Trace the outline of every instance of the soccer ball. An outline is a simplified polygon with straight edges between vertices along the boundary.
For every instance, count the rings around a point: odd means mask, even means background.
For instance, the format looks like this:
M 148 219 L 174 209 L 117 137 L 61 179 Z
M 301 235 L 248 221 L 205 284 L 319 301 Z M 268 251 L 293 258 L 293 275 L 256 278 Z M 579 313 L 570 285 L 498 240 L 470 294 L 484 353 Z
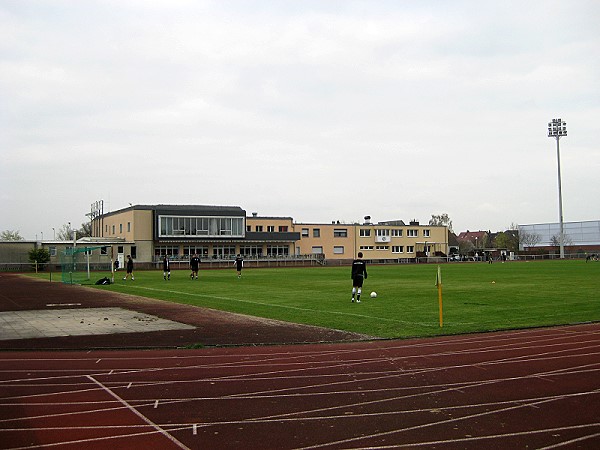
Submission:
M 377 297 L 377 293 L 373 291 L 373 292 L 370 293 L 370 297 L 372 298 L 376 298 Z

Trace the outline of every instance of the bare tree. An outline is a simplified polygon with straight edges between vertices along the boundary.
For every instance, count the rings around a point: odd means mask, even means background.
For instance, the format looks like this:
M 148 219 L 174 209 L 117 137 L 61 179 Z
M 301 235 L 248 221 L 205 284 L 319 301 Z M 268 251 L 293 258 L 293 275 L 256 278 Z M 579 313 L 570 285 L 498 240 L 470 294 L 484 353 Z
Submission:
M 434 226 L 447 226 L 449 231 L 453 233 L 452 226 L 452 221 L 449 217 L 447 213 L 443 213 L 439 215 L 432 215 L 431 219 L 429 221 L 429 225 Z
M 475 249 L 475 245 L 469 240 L 465 239 L 459 239 L 458 241 L 459 247 L 459 251 L 460 255 L 467 255 Z
M 561 235 L 557 234 L 551 237 L 550 242 L 552 246 L 556 247 L 560 247 L 560 236 Z M 564 234 L 563 237 L 563 245 L 566 246 L 571 246 L 573 242 L 572 241 L 572 240 L 568 235 Z
M 519 243 L 524 249 L 525 247 L 532 248 L 541 242 L 541 235 L 537 233 L 531 233 L 524 231 L 519 231 Z
M 17 230 L 5 230 L 0 233 L 0 240 L 7 241 L 20 241 L 25 239 L 19 234 L 21 233 Z
M 73 231 L 74 231 L 71 227 L 70 223 L 68 224 L 63 224 L 57 231 L 56 236 L 57 240 L 65 241 L 69 241 L 73 240 Z

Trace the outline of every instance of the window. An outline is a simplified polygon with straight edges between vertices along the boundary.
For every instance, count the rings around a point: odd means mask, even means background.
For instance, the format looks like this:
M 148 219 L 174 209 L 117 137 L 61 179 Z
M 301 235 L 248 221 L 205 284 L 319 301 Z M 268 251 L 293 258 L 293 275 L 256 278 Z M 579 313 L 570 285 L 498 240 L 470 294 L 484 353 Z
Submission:
M 119 233 L 122 234 L 123 232 L 123 224 L 119 224 Z
M 246 245 L 240 247 L 240 254 L 245 257 L 252 258 L 257 258 L 262 257 L 263 253 L 263 249 L 262 245 Z
M 407 232 L 407 236 L 410 237 L 418 237 L 418 229 L 408 229 Z
M 380 237 L 382 236 L 386 236 L 386 237 L 390 236 L 390 230 L 388 229 L 377 229 L 376 232 L 376 236 Z
M 127 225 L 127 232 L 131 232 L 131 222 L 128 222 Z
M 213 248 L 213 259 L 234 259 L 236 255 L 235 246 L 230 246 L 226 245 L 220 246 L 215 245 Z
M 256 228 L 256 232 L 263 232 L 263 226 L 261 225 L 257 225 Z
M 114 236 L 115 232 L 115 225 L 112 225 L 112 233 Z
M 195 217 L 173 216 L 165 216 L 161 215 L 158 219 L 159 223 L 159 237 L 200 236 L 211 237 L 226 236 L 243 237 L 245 232 L 244 222 L 244 218 L 240 217 Z
M 359 236 L 362 237 L 370 237 L 371 235 L 371 229 L 360 229 L 359 232 Z
M 137 257 L 137 250 L 136 246 L 132 246 L 131 249 L 131 255 L 132 259 L 136 259 Z
M 307 228 L 302 228 L 301 236 L 304 237 L 308 237 L 309 235 L 309 229 Z
M 320 237 L 320 230 L 319 228 L 315 228 L 314 230 L 313 228 L 313 237 L 318 238 Z
M 267 232 L 273 232 L 275 231 L 275 227 L 276 226 L 270 225 L 268 226 L 267 227 Z
M 251 226 L 249 225 L 246 226 L 246 231 L 249 232 L 251 231 Z
M 403 253 L 404 251 L 404 246 L 392 246 L 392 253 Z
M 348 237 L 348 233 L 347 229 L 334 229 L 334 237 Z
M 288 256 L 289 254 L 289 247 L 286 245 L 268 245 L 267 248 L 267 255 L 273 257 L 281 257 Z
M 374 247 L 370 245 L 365 245 L 367 246 L 360 246 L 360 250 L 369 251 L 374 249 Z
M 55 257 L 57 254 L 57 247 L 55 246 L 50 246 L 49 249 L 49 253 L 51 257 Z
M 387 251 L 389 250 L 389 246 L 385 246 L 379 245 L 374 248 L 377 250 L 383 250 Z
M 321 246 L 313 246 L 312 249 L 312 254 L 323 254 L 323 247 Z
M 392 237 L 402 237 L 403 235 L 403 230 L 401 229 L 393 229 L 392 232 Z
M 104 246 L 100 248 L 100 254 L 103 255 L 108 255 L 108 248 L 110 247 Z
M 430 230 L 428 229 L 424 229 L 423 232 L 423 236 L 426 237 L 430 237 Z
M 279 232 L 288 232 L 288 226 L 279 226 Z
M 413 246 L 407 246 L 407 253 L 414 253 L 415 251 L 414 249 L 416 248 Z
M 179 254 L 179 247 L 177 246 L 156 246 L 154 252 L 155 258 L 156 260 L 161 259 L 165 256 L 167 256 L 170 258 L 178 258 Z
M 333 251 L 334 254 L 344 254 L 344 246 L 334 246 Z

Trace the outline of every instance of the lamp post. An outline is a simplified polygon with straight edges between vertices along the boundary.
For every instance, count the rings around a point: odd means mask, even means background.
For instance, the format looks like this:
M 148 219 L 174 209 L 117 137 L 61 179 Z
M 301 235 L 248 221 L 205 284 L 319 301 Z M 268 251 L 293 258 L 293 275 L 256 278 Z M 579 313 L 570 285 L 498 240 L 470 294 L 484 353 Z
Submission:
M 564 251 L 564 233 L 563 218 L 562 199 L 561 178 L 560 155 L 560 151 L 559 142 L 560 138 L 567 135 L 566 123 L 560 119 L 552 119 L 552 122 L 548 122 L 548 136 L 556 139 L 557 156 L 558 166 L 558 185 L 559 207 L 559 215 L 560 233 L 559 237 L 560 257 L 563 260 L 565 256 Z

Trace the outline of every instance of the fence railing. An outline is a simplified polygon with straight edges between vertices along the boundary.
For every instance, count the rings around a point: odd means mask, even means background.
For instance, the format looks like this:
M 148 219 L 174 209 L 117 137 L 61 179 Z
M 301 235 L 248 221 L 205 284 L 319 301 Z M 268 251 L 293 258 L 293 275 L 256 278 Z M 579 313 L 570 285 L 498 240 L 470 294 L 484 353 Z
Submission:
M 244 267 L 283 267 L 318 266 L 322 265 L 333 266 L 342 266 L 351 264 L 353 259 L 327 259 L 320 255 L 297 255 L 287 256 L 244 257 Z M 488 262 L 482 258 L 466 257 L 458 259 L 453 256 L 444 257 L 436 256 L 434 257 L 375 259 L 367 259 L 371 264 L 394 265 L 392 264 L 465 263 Z M 513 260 L 507 258 L 507 262 L 514 261 L 532 261 L 555 260 L 561 259 L 558 254 L 532 254 L 525 253 L 514 255 Z M 36 267 L 31 263 L 17 263 L 5 262 L 0 264 L 0 272 L 36 272 Z M 201 269 L 230 268 L 233 264 L 233 259 L 208 259 L 201 259 Z M 143 270 L 162 269 L 162 259 L 156 259 L 151 262 L 136 262 L 135 270 Z M 186 257 L 181 259 L 170 259 L 171 270 L 189 269 L 189 261 Z M 94 262 L 90 264 L 90 271 L 110 271 L 110 262 Z M 42 272 L 61 272 L 61 264 L 53 263 L 47 263 L 37 269 Z M 588 255 L 578 252 L 564 255 L 566 260 L 585 260 Z M 76 270 L 84 270 L 87 264 L 78 260 Z M 500 262 L 501 258 L 495 257 L 492 262 Z M 124 267 L 118 270 L 123 271 Z

